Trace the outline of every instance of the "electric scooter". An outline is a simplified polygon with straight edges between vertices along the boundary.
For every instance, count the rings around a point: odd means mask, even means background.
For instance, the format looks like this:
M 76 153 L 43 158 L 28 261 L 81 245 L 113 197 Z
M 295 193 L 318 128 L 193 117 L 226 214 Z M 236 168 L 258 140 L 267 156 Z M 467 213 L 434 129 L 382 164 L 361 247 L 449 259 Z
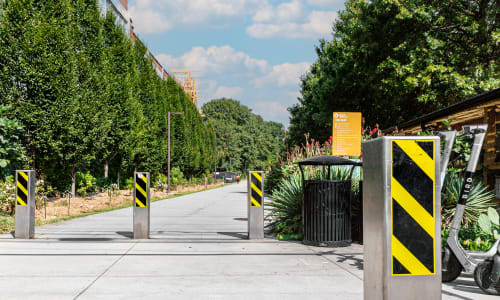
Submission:
M 442 282 L 450 282 L 454 280 L 461 274 L 462 270 L 469 272 L 474 272 L 475 283 L 486 293 L 494 295 L 500 295 L 500 239 L 496 241 L 489 251 L 485 252 L 475 251 L 465 251 L 458 241 L 458 235 L 465 209 L 467 199 L 472 187 L 472 177 L 476 169 L 487 128 L 487 125 L 469 125 L 464 127 L 462 135 L 467 135 L 473 137 L 473 144 L 469 161 L 468 161 L 463 184 L 446 243 L 442 250 Z M 445 142 L 443 157 L 441 164 L 441 188 L 443 188 L 444 178 L 456 135 L 456 130 L 438 133 Z

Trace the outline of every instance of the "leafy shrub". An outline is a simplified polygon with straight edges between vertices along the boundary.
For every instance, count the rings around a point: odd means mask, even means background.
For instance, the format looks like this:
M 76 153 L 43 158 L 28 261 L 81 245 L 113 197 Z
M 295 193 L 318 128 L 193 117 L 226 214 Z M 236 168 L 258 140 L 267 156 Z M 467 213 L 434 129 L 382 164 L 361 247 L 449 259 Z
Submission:
M 272 194 L 272 192 L 278 185 L 285 176 L 285 171 L 282 165 L 282 162 L 278 162 L 272 166 L 270 171 L 266 176 L 264 183 L 264 188 L 266 193 L 271 194 Z
M 466 250 L 481 251 L 485 251 L 489 250 L 499 237 L 500 226 L 498 224 L 498 212 L 494 209 L 490 207 L 487 211 L 487 214 L 479 214 L 478 222 L 471 226 L 466 228 L 461 226 L 458 237 L 460 243 Z M 442 230 L 442 242 L 444 246 L 449 234 L 449 230 Z
M 85 173 L 78 171 L 76 174 L 76 179 L 77 193 L 80 195 L 84 197 L 86 196 L 88 192 L 94 191 L 96 187 L 96 178 L 91 175 L 89 171 Z
M 182 172 L 179 167 L 175 167 L 173 168 L 172 168 L 170 173 L 171 177 L 171 184 L 174 185 L 180 185 L 186 183 L 186 178 L 185 180 L 184 175 Z
M 480 214 L 486 212 L 489 207 L 493 207 L 495 204 L 494 200 L 496 195 L 491 191 L 488 191 L 488 186 L 483 183 L 479 180 L 473 179 L 473 187 L 469 194 L 466 204 L 464 215 L 462 223 L 464 227 L 469 227 L 474 225 L 477 221 Z M 457 203 L 463 183 L 463 176 L 457 175 L 456 173 L 452 173 L 447 176 L 441 196 L 441 204 L 442 224 L 443 228 L 448 227 L 452 220 L 455 213 Z
M 154 183 L 154 188 L 163 192 L 168 186 L 168 176 L 160 173 Z
M 103 190 L 108 188 L 111 184 L 111 179 L 108 177 L 99 177 L 97 178 L 96 179 L 96 185 L 98 188 Z
M 487 234 L 493 237 L 494 240 L 497 240 L 499 237 L 500 226 L 499 221 L 499 216 L 498 212 L 494 209 L 490 207 L 491 208 L 488 208 L 487 214 L 481 214 L 478 219 L 478 224 L 483 233 Z
M 299 175 L 295 174 L 284 179 L 277 187 L 269 197 L 270 203 L 270 207 L 267 209 L 269 213 L 268 215 L 271 219 L 271 223 L 268 225 L 271 232 L 276 234 L 281 237 L 286 236 L 292 238 L 300 239 L 302 232 L 302 181 Z
M 0 209 L 2 208 L 12 215 L 14 213 L 15 203 L 15 183 L 12 176 L 5 177 L 5 181 L 0 181 Z

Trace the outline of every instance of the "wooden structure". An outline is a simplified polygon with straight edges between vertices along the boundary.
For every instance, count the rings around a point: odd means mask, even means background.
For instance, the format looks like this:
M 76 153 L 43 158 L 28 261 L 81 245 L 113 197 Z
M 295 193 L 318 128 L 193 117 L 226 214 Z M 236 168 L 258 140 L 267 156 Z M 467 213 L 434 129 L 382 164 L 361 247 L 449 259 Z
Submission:
M 443 121 L 451 121 L 452 129 L 461 130 L 463 125 L 480 124 L 488 124 L 488 129 L 483 148 L 482 163 L 484 174 L 484 180 L 492 187 L 496 187 L 497 198 L 500 198 L 500 88 L 491 91 L 457 103 L 398 125 L 398 129 L 404 131 L 404 134 L 412 135 L 422 131 L 428 128 L 433 128 L 438 129 L 442 127 Z M 386 132 L 391 130 L 383 130 Z

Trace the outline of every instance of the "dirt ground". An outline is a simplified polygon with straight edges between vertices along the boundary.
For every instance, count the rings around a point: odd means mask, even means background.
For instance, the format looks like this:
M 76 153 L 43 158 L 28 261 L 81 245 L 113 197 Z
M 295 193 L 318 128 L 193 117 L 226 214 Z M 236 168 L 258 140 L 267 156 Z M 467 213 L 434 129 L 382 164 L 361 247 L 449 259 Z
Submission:
M 71 199 L 59 197 L 60 198 L 51 198 L 47 201 L 46 210 L 43 204 L 38 208 L 36 210 L 36 220 L 43 221 L 85 213 L 91 213 L 91 212 L 123 206 L 129 203 L 132 203 L 132 190 L 121 190 L 116 192 L 110 196 L 107 192 L 101 193 L 94 193 L 85 197 L 76 197 Z M 196 186 L 177 186 L 175 190 L 171 191 L 170 196 L 177 194 L 197 191 L 206 189 L 204 185 L 198 185 Z M 160 191 L 153 188 L 151 190 L 151 200 L 162 199 L 170 195 L 165 191 Z M 223 185 L 221 183 L 207 185 L 207 189 Z

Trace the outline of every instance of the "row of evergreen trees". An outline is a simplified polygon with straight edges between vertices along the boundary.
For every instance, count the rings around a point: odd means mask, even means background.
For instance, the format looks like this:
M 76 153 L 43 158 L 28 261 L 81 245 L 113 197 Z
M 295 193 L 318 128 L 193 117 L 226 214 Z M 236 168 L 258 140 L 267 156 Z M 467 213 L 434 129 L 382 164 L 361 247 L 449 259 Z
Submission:
M 0 104 L 8 109 L 1 110 L 5 117 L 20 123 L 23 129 L 21 143 L 25 148 L 28 166 L 35 169 L 55 187 L 64 188 L 74 181 L 76 172 L 81 169 L 89 169 L 97 175 L 104 173 L 104 166 L 109 167 L 111 177 L 130 176 L 134 170 L 150 171 L 154 174 L 166 173 L 167 155 L 167 111 L 182 111 L 184 115 L 172 117 L 172 165 L 180 167 L 186 176 L 198 176 L 207 172 L 213 164 L 214 142 L 214 133 L 212 128 L 204 123 L 192 101 L 173 79 L 163 80 L 157 75 L 147 54 L 147 48 L 137 39 L 134 43 L 116 23 L 112 13 L 102 17 L 96 0 L 55 0 L 47 1 L 25 0 L 0 1 Z M 10 168 L 27 167 L 17 165 Z

